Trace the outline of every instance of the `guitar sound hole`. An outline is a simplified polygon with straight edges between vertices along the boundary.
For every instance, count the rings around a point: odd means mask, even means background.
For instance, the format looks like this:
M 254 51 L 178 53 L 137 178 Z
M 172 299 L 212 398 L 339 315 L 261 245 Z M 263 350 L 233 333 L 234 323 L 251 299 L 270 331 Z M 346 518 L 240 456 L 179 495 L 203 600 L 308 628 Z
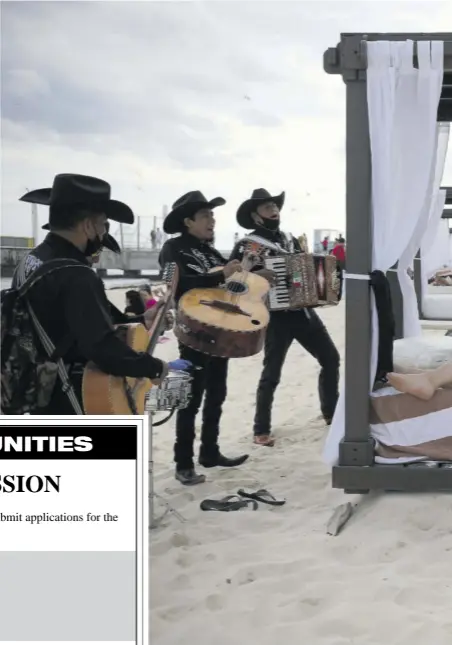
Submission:
M 235 294 L 242 294 L 246 292 L 247 291 L 247 287 L 244 283 L 237 281 L 231 281 L 227 283 L 227 291 L 228 291 Z
M 258 326 L 256 325 L 260 325 L 260 321 L 255 319 L 252 319 L 251 322 L 252 324 Z

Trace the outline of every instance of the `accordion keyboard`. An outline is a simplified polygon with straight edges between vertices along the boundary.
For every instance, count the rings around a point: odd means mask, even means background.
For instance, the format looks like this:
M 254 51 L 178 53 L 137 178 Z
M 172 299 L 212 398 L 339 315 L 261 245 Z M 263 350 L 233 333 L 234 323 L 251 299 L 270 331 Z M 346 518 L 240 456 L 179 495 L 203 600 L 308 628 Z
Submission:
M 280 310 L 289 309 L 291 305 L 291 301 L 289 287 L 289 280 L 287 263 L 285 256 L 281 256 L 277 257 L 265 258 L 265 264 L 266 268 L 272 271 L 276 274 L 276 283 L 269 293 L 269 310 Z

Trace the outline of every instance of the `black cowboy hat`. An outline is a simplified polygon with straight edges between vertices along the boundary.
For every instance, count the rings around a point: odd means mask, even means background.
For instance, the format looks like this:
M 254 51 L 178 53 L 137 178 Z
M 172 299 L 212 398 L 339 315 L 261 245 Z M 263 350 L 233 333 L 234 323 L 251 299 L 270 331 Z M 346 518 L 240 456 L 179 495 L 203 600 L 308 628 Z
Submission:
M 106 226 L 106 232 L 102 239 L 102 247 L 100 248 L 105 248 L 117 254 L 121 254 L 121 249 L 118 243 L 114 237 L 109 234 L 109 225 L 107 221 Z M 50 224 L 46 224 L 42 226 L 42 230 L 51 230 Z
M 204 196 L 200 191 L 191 191 L 179 198 L 172 206 L 172 211 L 166 217 L 163 223 L 163 229 L 165 233 L 172 234 L 184 232 L 183 221 L 186 217 L 190 217 L 200 210 L 205 209 L 212 209 L 226 204 L 226 200 L 220 197 L 217 197 L 209 201 Z
M 57 207 L 62 206 L 73 206 L 77 205 L 94 208 L 100 212 L 104 212 L 108 219 L 127 224 L 133 224 L 134 218 L 132 210 L 122 202 L 111 199 L 111 189 L 110 184 L 98 178 L 75 174 L 60 174 L 55 176 L 52 187 L 34 190 L 23 195 L 19 201 Z
M 283 207 L 285 199 L 285 192 L 283 192 L 277 196 L 272 196 L 266 189 L 261 188 L 253 190 L 251 198 L 242 203 L 238 209 L 236 217 L 238 224 L 245 229 L 255 229 L 256 225 L 251 216 L 252 213 L 256 211 L 257 207 L 261 204 L 269 202 L 274 202 L 280 210 Z

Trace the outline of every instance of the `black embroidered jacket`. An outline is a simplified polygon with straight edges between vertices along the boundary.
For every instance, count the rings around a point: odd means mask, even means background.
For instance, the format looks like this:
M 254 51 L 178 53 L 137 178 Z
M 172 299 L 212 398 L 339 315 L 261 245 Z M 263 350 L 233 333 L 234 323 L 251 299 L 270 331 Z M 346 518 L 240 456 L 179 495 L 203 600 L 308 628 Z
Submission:
M 228 261 L 209 243 L 203 242 L 188 234 L 184 234 L 178 237 L 169 239 L 164 245 L 159 256 L 159 263 L 162 269 L 168 263 L 177 263 L 180 273 L 178 286 L 175 298 L 176 303 L 184 293 L 195 288 L 207 288 L 216 287 L 224 284 L 225 278 L 223 271 L 218 271 L 209 275 L 209 269 L 226 265 Z

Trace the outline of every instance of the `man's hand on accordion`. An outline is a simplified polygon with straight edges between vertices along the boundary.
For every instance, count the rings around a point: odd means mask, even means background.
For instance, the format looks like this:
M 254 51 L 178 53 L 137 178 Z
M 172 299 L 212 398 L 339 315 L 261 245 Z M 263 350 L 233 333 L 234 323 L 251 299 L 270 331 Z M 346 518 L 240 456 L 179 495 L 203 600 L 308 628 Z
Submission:
M 257 271 L 254 271 L 254 274 L 260 276 L 264 278 L 268 281 L 271 286 L 274 286 L 276 282 L 277 278 L 277 277 L 276 273 L 268 269 L 264 268 Z

